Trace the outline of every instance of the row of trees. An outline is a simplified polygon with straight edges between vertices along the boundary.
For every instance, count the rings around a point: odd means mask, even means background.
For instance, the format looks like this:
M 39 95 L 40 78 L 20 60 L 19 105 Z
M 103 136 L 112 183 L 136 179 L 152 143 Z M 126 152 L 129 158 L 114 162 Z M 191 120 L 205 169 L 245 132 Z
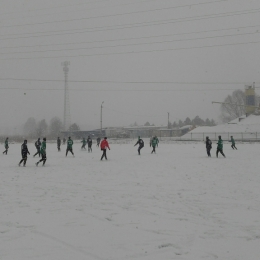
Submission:
M 170 128 L 171 128 L 181 127 L 186 125 L 203 126 L 215 126 L 216 124 L 214 120 L 212 118 L 211 120 L 207 118 L 206 120 L 201 119 L 199 116 L 194 117 L 196 118 L 190 119 L 188 116 L 184 121 L 180 120 L 177 122 L 169 123 Z
M 214 120 L 213 119 L 209 120 L 208 117 L 205 121 L 198 116 L 197 115 L 194 119 L 190 119 L 188 116 L 184 121 L 180 120 L 177 122 L 174 121 L 173 123 L 169 122 L 169 128 L 174 128 L 181 127 L 187 125 L 204 126 L 215 126 L 216 124 Z M 149 124 L 151 123 L 147 122 L 143 125 L 148 126 L 154 126 L 154 124 Z M 136 122 L 133 126 L 137 126 Z
M 48 124 L 45 119 L 43 119 L 37 122 L 35 118 L 31 117 L 25 122 L 24 127 L 24 135 L 30 138 L 44 137 L 53 138 L 58 138 L 56 137 L 60 135 L 60 133 L 63 129 L 63 125 L 61 119 L 58 117 L 53 117 Z M 79 126 L 75 123 L 70 126 L 69 130 L 72 131 L 76 131 L 80 130 Z
M 226 123 L 231 121 L 245 114 L 245 109 L 244 105 L 246 104 L 245 99 L 246 99 L 244 91 L 240 90 L 234 90 L 232 94 L 227 96 L 221 106 L 221 114 L 220 118 L 222 122 Z M 191 120 L 188 116 L 184 121 L 180 120 L 177 122 L 169 123 L 169 128 L 181 127 L 185 125 L 209 126 L 213 126 L 217 124 L 215 122 L 212 118 L 212 120 L 206 119 L 205 121 L 198 116 L 195 117 L 195 118 Z M 147 126 L 154 125 L 147 122 L 146 121 L 145 125 Z M 133 125 L 137 125 L 136 123 Z

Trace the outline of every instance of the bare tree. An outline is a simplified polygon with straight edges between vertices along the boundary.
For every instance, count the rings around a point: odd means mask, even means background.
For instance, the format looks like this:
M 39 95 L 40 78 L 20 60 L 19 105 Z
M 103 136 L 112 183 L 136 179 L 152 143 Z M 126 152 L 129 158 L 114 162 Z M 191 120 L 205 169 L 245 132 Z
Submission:
M 231 103 L 229 104 L 222 104 L 221 107 L 221 118 L 223 122 L 228 122 L 245 114 L 245 107 L 237 105 L 245 105 L 245 95 L 243 91 L 241 90 L 236 90 L 231 94 L 233 95 L 229 95 L 225 98 L 224 103 Z
M 49 133 L 50 137 L 55 138 L 53 137 L 57 137 L 60 133 L 62 129 L 62 122 L 59 117 L 55 117 L 51 119 L 49 129 Z
M 42 119 L 39 123 L 38 121 L 37 130 L 37 135 L 38 137 L 42 137 L 46 136 L 47 132 L 48 126 L 45 120 L 46 119 Z
M 26 121 L 26 123 L 24 125 L 24 134 L 30 138 L 34 138 L 36 135 L 37 128 L 37 124 L 35 118 L 31 117 Z
M 80 131 L 80 127 L 75 123 L 73 124 L 69 127 L 69 131 Z

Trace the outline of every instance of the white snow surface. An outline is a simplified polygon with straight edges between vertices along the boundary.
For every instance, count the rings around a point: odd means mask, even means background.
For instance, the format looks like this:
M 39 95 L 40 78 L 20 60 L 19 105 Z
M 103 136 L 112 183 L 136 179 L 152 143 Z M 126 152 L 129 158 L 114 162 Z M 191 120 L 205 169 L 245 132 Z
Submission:
M 205 127 L 198 127 L 185 135 L 190 136 L 190 133 L 218 133 L 229 133 L 227 132 L 234 133 L 251 133 L 260 132 L 260 115 L 251 115 L 247 117 L 244 116 L 240 118 L 244 118 L 239 122 L 239 119 L 236 119 L 230 122 L 225 124 L 221 124 L 213 127 L 203 126 Z
M 74 144 L 75 159 L 70 154 L 65 158 L 65 145 L 58 153 L 55 144 L 47 143 L 47 162 L 45 167 L 36 167 L 35 162 L 39 159 L 31 157 L 35 150 L 32 143 L 28 145 L 31 155 L 28 159 L 27 167 L 18 167 L 20 156 L 20 144 L 11 144 L 8 155 L 1 155 L 0 180 L 1 184 L 0 195 L 0 260 L 21 260 L 25 259 L 46 260 L 79 260 L 83 259 L 114 260 L 132 259 L 137 260 L 166 260 L 170 259 L 185 260 L 217 259 L 226 260 L 260 260 L 260 163 L 259 156 L 260 144 L 237 144 L 238 150 L 232 150 L 229 144 L 224 144 L 224 151 L 227 157 L 215 157 L 215 145 L 210 159 L 206 155 L 204 142 L 192 143 L 177 142 L 169 144 L 160 143 L 156 154 L 152 154 L 147 140 L 141 156 L 137 156 L 137 147 L 133 147 L 134 142 L 119 144 L 111 144 L 111 151 L 108 151 L 108 161 L 100 161 L 101 151 L 93 145 L 93 153 L 81 151 L 79 143 Z

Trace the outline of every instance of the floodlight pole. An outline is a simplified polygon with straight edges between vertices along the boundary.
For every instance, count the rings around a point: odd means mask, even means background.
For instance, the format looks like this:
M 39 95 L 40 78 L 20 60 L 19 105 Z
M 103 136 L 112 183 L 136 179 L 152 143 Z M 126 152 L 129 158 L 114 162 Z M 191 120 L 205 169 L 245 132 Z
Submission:
M 101 108 L 100 121 L 100 137 L 102 137 L 102 112 L 104 100 L 101 104 Z
M 64 91 L 64 109 L 63 126 L 63 130 L 66 131 L 70 126 L 70 110 L 69 99 L 68 82 L 68 75 L 70 62 L 68 61 L 66 61 L 61 63 L 61 64 L 63 67 L 63 69 L 65 78 Z
M 169 116 L 169 112 L 167 112 L 168 114 L 168 129 L 170 129 L 170 125 Z

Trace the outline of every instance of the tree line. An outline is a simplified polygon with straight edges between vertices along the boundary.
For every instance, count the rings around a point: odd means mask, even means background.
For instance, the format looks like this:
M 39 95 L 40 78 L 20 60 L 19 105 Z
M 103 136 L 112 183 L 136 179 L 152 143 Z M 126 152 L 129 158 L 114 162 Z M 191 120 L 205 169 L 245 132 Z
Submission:
M 201 119 L 199 116 L 194 117 L 196 118 L 190 119 L 188 116 L 184 121 L 180 120 L 177 122 L 174 121 L 173 123 L 169 122 L 169 127 L 172 128 L 180 127 L 188 125 L 199 126 L 215 126 L 216 124 L 216 123 L 212 118 L 211 120 L 207 118 L 206 120 Z
M 60 134 L 63 129 L 63 124 L 60 118 L 58 117 L 53 117 L 48 124 L 45 119 L 38 121 L 34 118 L 30 116 L 24 125 L 23 129 L 24 131 L 24 135 L 29 138 L 47 137 L 48 138 L 57 138 Z M 75 123 L 69 127 L 69 131 L 79 131 L 80 127 Z
M 216 124 L 216 123 L 212 118 L 211 120 L 207 118 L 205 121 L 198 116 L 194 117 L 196 118 L 191 119 L 188 117 L 184 120 L 182 122 L 182 120 L 171 122 L 168 123 L 168 128 L 176 128 L 188 125 L 201 126 L 215 126 Z M 147 122 L 143 125 L 146 126 L 154 126 L 154 124 L 149 124 L 151 123 Z M 133 126 L 137 126 L 137 125 L 136 121 L 134 125 L 133 123 Z

